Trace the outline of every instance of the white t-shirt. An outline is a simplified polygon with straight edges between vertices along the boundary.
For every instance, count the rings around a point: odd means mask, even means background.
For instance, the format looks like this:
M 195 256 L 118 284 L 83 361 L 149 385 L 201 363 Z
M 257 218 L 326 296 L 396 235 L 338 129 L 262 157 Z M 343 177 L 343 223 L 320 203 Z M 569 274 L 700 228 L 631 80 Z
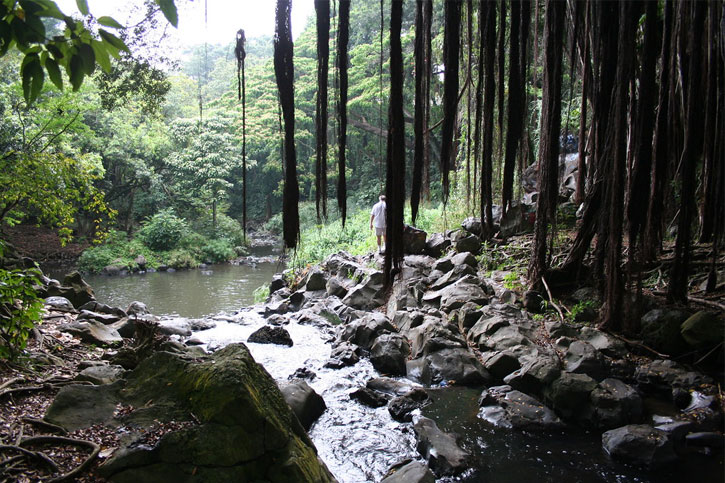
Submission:
M 371 215 L 374 216 L 373 223 L 374 227 L 379 228 L 385 228 L 386 224 L 386 204 L 384 201 L 380 201 L 374 205 L 371 212 Z

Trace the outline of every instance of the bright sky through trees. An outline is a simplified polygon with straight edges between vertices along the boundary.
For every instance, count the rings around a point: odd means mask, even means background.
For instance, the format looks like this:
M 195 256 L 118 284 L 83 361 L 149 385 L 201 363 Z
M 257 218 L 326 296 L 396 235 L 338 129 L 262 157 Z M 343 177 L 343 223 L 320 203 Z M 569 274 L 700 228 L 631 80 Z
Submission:
M 169 26 L 170 41 L 168 45 L 180 44 L 186 46 L 205 42 L 225 44 L 234 40 L 237 30 L 244 28 L 247 38 L 274 34 L 276 1 L 270 0 L 175 0 L 179 13 L 179 30 Z M 116 0 L 88 0 L 90 11 L 96 18 L 108 14 L 124 25 L 138 19 L 129 19 L 129 12 L 132 6 L 142 4 L 142 0 L 131 0 L 123 2 Z M 314 0 L 292 0 L 292 30 L 294 39 L 303 31 L 309 17 L 314 14 Z M 70 15 L 80 15 L 75 0 L 57 0 L 56 3 L 63 12 Z M 206 27 L 204 19 L 205 3 L 206 5 L 207 18 Z

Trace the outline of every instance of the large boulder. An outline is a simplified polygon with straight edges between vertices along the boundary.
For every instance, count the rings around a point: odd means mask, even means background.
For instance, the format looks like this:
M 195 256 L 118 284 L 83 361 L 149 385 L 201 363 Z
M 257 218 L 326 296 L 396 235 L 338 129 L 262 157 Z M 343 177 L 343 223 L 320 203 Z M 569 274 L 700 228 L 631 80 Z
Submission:
M 597 382 L 587 375 L 565 372 L 548 387 L 544 391 L 546 399 L 557 412 L 559 414 L 568 419 L 580 414 L 585 411 L 590 400 L 590 395 L 597 386 Z
M 122 343 L 123 339 L 117 330 L 103 323 L 92 320 L 87 320 L 83 321 L 76 321 L 59 326 L 59 330 L 69 333 L 74 336 L 78 337 L 82 341 L 86 343 L 101 346 L 117 345 Z
M 338 340 L 347 341 L 368 350 L 372 347 L 373 343 L 377 337 L 385 332 L 396 332 L 394 328 L 387 317 L 377 312 L 372 312 L 359 319 L 353 321 L 342 328 L 338 335 Z
M 324 412 L 327 408 L 323 398 L 308 385 L 307 382 L 301 380 L 290 383 L 280 388 L 285 400 L 299 420 L 305 430 L 309 430 L 312 425 Z
M 470 302 L 479 305 L 485 305 L 489 302 L 489 297 L 480 285 L 480 281 L 474 276 L 468 275 L 440 290 L 428 292 L 421 298 L 423 302 L 434 307 L 440 307 L 440 309 L 447 313 L 462 307 L 465 303 Z
M 697 348 L 707 347 L 715 344 L 722 343 L 725 338 L 725 320 L 714 313 L 709 311 L 699 311 L 694 314 L 684 321 L 681 326 L 681 334 L 685 341 L 691 346 Z
M 440 477 L 459 474 L 467 468 L 467 463 L 470 455 L 458 445 L 454 437 L 440 430 L 434 421 L 425 417 L 421 417 L 413 426 L 416 435 L 417 445 L 417 450 L 421 454 L 435 474 Z
M 293 346 L 293 341 L 288 331 L 282 327 L 265 325 L 251 334 L 248 339 L 248 342 L 251 342 L 263 344 L 270 344 L 285 345 L 290 347 Z
M 53 424 L 60 426 L 69 431 L 73 431 L 97 424 L 103 424 L 112 420 L 119 399 L 122 382 L 117 382 L 113 384 L 101 385 L 70 385 L 62 387 L 47 410 L 44 419 Z
M 411 353 L 413 358 L 424 356 L 445 348 L 466 348 L 465 340 L 458 334 L 453 332 L 448 326 L 444 325 L 440 319 L 436 319 L 431 317 L 422 324 L 408 331 L 408 336 L 411 342 Z
M 325 274 L 318 267 L 312 267 L 309 271 L 305 280 L 305 290 L 312 291 L 325 290 L 327 282 Z
M 383 334 L 376 338 L 370 350 L 370 359 L 375 369 L 382 373 L 392 375 L 406 375 L 406 362 L 407 358 L 410 353 L 410 347 L 406 339 L 400 335 L 388 333 L 389 334 Z
M 403 234 L 404 253 L 409 254 L 423 254 L 426 248 L 426 241 L 427 233 L 424 231 L 405 224 Z
M 209 356 L 198 359 L 187 359 L 165 352 L 159 352 L 144 360 L 129 376 L 126 386 L 121 393 L 123 402 L 137 409 L 121 419 L 120 423 L 148 427 L 155 422 L 186 421 L 182 429 L 164 434 L 153 448 L 130 437 L 119 451 L 99 468 L 100 474 L 111 481 L 270 481 L 274 482 L 307 481 L 329 482 L 335 480 L 317 457 L 315 448 L 289 407 L 271 376 L 256 362 L 243 344 L 232 344 Z
M 78 381 L 87 381 L 97 385 L 110 384 L 122 378 L 125 371 L 121 366 L 115 365 L 103 365 L 93 365 L 82 370 L 74 379 Z
M 430 399 L 426 391 L 422 388 L 416 388 L 404 395 L 396 397 L 389 402 L 388 411 L 395 420 L 403 422 L 412 420 L 411 412 L 415 410 L 423 407 L 429 403 Z
M 439 350 L 421 358 L 412 360 L 407 362 L 407 376 L 411 379 L 426 385 L 452 382 L 463 385 L 479 385 L 490 381 L 491 377 L 475 356 L 465 348 L 448 348 Z
M 361 282 L 351 288 L 342 300 L 347 305 L 355 309 L 364 310 L 372 310 L 385 302 L 384 293 L 384 282 L 382 272 L 375 271 L 364 276 Z
M 441 233 L 434 233 L 429 236 L 426 242 L 426 254 L 436 258 L 441 256 L 451 245 L 451 240 Z
M 479 413 L 479 417 L 497 426 L 521 429 L 538 429 L 563 427 L 563 424 L 555 412 L 533 397 L 516 390 L 511 390 L 510 386 L 502 386 L 488 389 L 481 395 L 481 400 L 484 404 Z M 509 388 L 503 392 L 498 388 Z
M 57 296 L 64 297 L 70 301 L 74 307 L 78 308 L 91 301 L 95 300 L 95 296 L 93 290 L 82 278 L 79 272 L 75 271 L 65 276 L 62 285 L 49 284 L 46 290 L 46 296 Z
M 584 341 L 574 340 L 568 347 L 564 356 L 566 365 L 565 369 L 570 372 L 586 374 L 597 380 L 602 380 L 606 374 L 606 369 L 603 356 L 590 344 Z
M 654 469 L 673 462 L 677 459 L 673 444 L 665 433 L 648 425 L 629 425 L 605 432 L 602 436 L 603 448 L 612 458 L 626 462 L 644 466 Z
M 464 252 L 477 253 L 480 251 L 481 246 L 481 242 L 479 237 L 474 235 L 470 235 L 458 239 L 455 243 L 455 249 L 460 253 Z
M 681 325 L 688 318 L 689 314 L 681 310 L 665 308 L 656 308 L 646 313 L 641 320 L 641 336 L 644 343 L 649 346 L 659 351 L 672 355 L 680 355 L 687 349 L 687 345 L 681 333 Z
M 521 368 L 511 373 L 503 379 L 505 383 L 523 392 L 537 394 L 560 376 L 559 359 L 553 355 L 545 356 L 541 355 L 524 363 Z
M 590 393 L 591 411 L 589 422 L 598 428 L 607 429 L 619 427 L 627 424 L 639 422 L 643 413 L 643 404 L 642 399 L 635 389 L 618 379 L 609 378 L 600 382 Z

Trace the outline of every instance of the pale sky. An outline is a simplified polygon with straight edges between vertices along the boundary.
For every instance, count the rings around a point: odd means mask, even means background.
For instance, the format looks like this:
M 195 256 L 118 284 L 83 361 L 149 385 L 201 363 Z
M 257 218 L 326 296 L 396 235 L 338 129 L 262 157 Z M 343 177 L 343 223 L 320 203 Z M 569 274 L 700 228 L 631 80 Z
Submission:
M 276 0 L 206 0 L 207 12 L 207 21 L 205 26 L 204 15 L 205 0 L 175 0 L 179 13 L 179 20 L 177 33 L 172 35 L 172 42 L 178 42 L 185 46 L 207 42 L 211 44 L 232 42 L 240 28 L 244 29 L 247 38 L 263 35 L 274 35 Z M 110 16 L 122 24 L 127 24 L 129 5 L 143 4 L 142 0 L 88 0 L 89 10 L 94 17 Z M 314 16 L 314 0 L 292 0 L 292 22 L 293 38 L 297 38 L 306 25 L 308 16 Z M 66 14 L 71 15 L 79 14 L 75 0 L 55 0 L 60 9 Z M 169 26 L 170 31 L 176 30 Z

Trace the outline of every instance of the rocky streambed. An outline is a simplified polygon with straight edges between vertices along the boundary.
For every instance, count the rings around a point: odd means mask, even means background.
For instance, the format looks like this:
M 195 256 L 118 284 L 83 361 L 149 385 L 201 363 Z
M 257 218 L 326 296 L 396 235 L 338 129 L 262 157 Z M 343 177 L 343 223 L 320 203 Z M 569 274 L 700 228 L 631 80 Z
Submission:
M 300 275 L 291 287 L 280 274 L 271 281 L 268 302 L 233 313 L 200 319 L 156 318 L 136 303 L 124 311 L 83 300 L 48 299 L 49 313 L 67 317 L 57 328 L 98 346 L 110 346 L 104 361 L 87 365 L 80 377 L 94 384 L 62 389 L 45 418 L 55 424 L 105 424 L 123 433 L 118 448 L 101 467 L 101 474 L 114 481 L 154 481 L 170 471 L 181 480 L 263 477 L 271 481 L 406 481 L 515 481 L 538 477 L 569 481 L 675 481 L 696 476 L 708 480 L 723 474 L 723 418 L 718 382 L 702 373 L 588 325 L 564 322 L 527 313 L 493 275 L 483 273 L 475 256 L 479 239 L 459 231 L 411 238 L 401 277 L 386 292 L 378 256 L 354 257 L 340 252 Z M 685 343 L 697 348 L 723 335 L 722 314 L 682 314 L 674 323 L 670 312 L 647 314 L 649 329 L 676 326 Z M 102 402 L 79 406 L 78 400 Z

